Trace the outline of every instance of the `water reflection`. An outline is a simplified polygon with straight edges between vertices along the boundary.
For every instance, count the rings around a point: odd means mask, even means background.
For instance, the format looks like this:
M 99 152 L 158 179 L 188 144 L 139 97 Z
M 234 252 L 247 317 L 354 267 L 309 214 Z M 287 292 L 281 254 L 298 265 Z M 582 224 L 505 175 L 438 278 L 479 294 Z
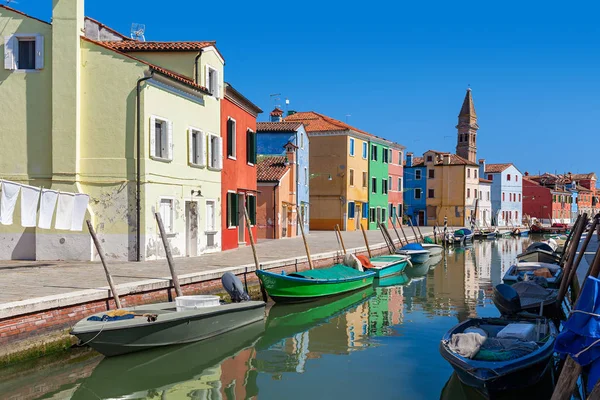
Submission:
M 0 398 L 36 399 L 41 398 L 106 399 L 225 399 L 334 397 L 357 398 L 438 398 L 468 398 L 472 397 L 442 397 L 450 389 L 464 392 L 465 388 L 457 388 L 451 374 L 451 368 L 439 355 L 437 349 L 441 335 L 456 323 L 470 317 L 498 315 L 490 300 L 493 285 L 500 283 L 503 274 L 531 239 L 506 238 L 493 241 L 482 241 L 463 248 L 456 248 L 424 265 L 409 268 L 404 274 L 381 279 L 377 286 L 343 296 L 312 303 L 271 306 L 265 323 L 258 323 L 204 342 L 146 352 L 108 359 L 97 357 L 46 369 L 44 380 L 53 383 L 51 391 L 36 391 L 36 383 L 40 382 L 39 373 L 32 371 L 20 378 L 0 373 Z M 364 385 L 364 374 L 371 374 L 377 385 Z

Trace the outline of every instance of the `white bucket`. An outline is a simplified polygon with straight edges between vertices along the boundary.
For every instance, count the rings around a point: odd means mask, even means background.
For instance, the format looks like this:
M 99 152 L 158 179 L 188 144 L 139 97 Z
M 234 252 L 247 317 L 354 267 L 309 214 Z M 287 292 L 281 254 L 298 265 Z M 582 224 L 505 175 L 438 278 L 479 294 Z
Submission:
M 220 302 L 219 296 L 209 295 L 196 295 L 194 296 L 181 296 L 176 298 L 176 303 L 177 311 L 183 311 L 190 310 L 207 307 L 212 307 L 219 306 Z

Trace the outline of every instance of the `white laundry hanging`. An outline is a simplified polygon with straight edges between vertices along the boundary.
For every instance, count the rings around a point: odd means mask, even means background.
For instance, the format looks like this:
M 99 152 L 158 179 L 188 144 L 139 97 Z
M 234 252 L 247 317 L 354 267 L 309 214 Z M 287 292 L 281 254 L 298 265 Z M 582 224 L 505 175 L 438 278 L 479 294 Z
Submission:
M 2 191 L 0 198 L 0 223 L 4 225 L 13 225 L 13 215 L 15 207 L 21 186 L 15 183 L 6 181 L 2 181 L 1 187 Z
M 58 197 L 58 192 L 54 190 L 46 189 L 42 189 L 39 214 L 38 227 L 44 229 L 51 229 L 51 225 Z
M 56 213 L 55 229 L 66 230 L 71 230 L 73 219 L 74 194 L 70 193 L 59 192 L 58 197 L 58 201 Z
M 21 185 L 21 225 L 24 227 L 35 227 L 37 218 L 37 208 L 39 200 L 41 188 L 37 187 L 33 187 L 25 185 Z
M 83 221 L 85 217 L 86 212 L 89 201 L 89 196 L 86 194 L 75 194 L 74 199 L 71 230 L 74 231 L 82 231 Z

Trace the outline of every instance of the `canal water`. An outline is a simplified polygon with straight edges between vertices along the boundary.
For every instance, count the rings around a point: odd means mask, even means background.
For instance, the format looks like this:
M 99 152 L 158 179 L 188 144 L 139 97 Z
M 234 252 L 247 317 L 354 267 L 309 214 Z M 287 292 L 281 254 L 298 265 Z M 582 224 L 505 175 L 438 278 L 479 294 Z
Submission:
M 266 324 L 258 323 L 204 342 L 106 359 L 91 350 L 74 350 L 29 364 L 0 370 L 0 399 L 247 399 L 251 398 L 270 399 L 461 399 L 469 391 L 457 381 L 450 366 L 438 353 L 439 338 L 452 326 L 470 317 L 499 315 L 491 300 L 492 286 L 501 283 L 501 276 L 531 240 L 509 238 L 490 241 L 475 242 L 472 246 L 450 250 L 443 256 L 404 275 L 384 279 L 378 286 L 326 301 L 294 305 L 269 305 Z

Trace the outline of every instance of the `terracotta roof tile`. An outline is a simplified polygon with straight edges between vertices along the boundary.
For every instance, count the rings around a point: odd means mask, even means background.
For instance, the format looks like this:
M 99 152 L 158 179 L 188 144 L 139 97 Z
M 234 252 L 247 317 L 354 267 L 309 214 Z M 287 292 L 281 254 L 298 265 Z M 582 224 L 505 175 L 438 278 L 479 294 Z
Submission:
M 422 157 L 413 157 L 413 163 L 412 167 L 424 166 L 424 158 Z M 403 164 L 405 166 L 406 166 L 406 162 L 404 159 Z
M 511 163 L 504 163 L 500 164 L 486 164 L 485 169 L 485 173 L 500 173 L 508 168 L 514 164 Z
M 450 165 L 465 165 L 478 166 L 478 164 L 472 162 L 455 154 L 450 154 Z M 443 159 L 440 161 L 436 162 L 435 166 L 436 165 L 443 165 Z
M 329 117 L 322 114 L 311 111 L 307 112 L 300 112 L 290 115 L 285 118 L 285 121 L 291 122 L 289 121 L 303 122 L 308 133 L 314 132 L 333 131 L 355 131 L 370 136 L 375 137 L 375 136 L 367 132 L 354 127 L 341 121 Z
M 273 116 L 281 116 L 285 113 L 280 108 L 276 107 L 275 107 L 273 111 L 271 111 L 270 115 Z
M 103 42 L 107 46 L 119 51 L 124 52 L 149 51 L 198 51 L 206 47 L 213 46 L 217 43 L 213 41 L 194 41 L 188 42 L 184 41 L 172 42 L 167 42 L 145 41 L 146 42 L 131 40 L 126 40 L 122 41 L 115 41 Z
M 482 178 L 479 178 L 479 182 L 482 183 L 488 183 L 490 184 L 494 182 L 491 180 L 486 179 Z
M 257 132 L 296 132 L 297 129 L 302 126 L 302 122 L 257 122 L 256 128 Z
M 596 176 L 596 174 L 592 172 L 593 173 L 575 174 L 571 174 L 571 179 L 576 180 L 580 180 L 597 179 Z
M 286 161 L 287 161 L 285 156 L 267 156 L 260 159 L 257 164 L 257 181 L 262 182 L 276 182 L 280 180 L 285 174 L 289 170 L 289 165 L 286 165 Z

